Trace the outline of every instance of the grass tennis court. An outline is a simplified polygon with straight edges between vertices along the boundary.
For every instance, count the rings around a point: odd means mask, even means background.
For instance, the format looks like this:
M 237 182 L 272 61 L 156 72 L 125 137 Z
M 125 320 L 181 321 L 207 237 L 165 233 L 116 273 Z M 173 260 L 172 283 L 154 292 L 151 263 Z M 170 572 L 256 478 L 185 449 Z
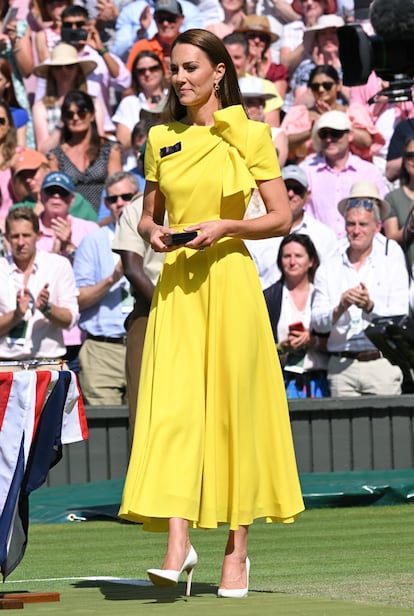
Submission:
M 227 530 L 223 527 L 215 531 L 192 531 L 192 541 L 198 552 L 200 561 L 194 572 L 191 599 L 185 600 L 183 582 L 172 589 L 157 589 L 147 583 L 146 568 L 160 566 L 164 550 L 165 534 L 144 533 L 140 526 L 110 521 L 81 522 L 58 524 L 33 524 L 29 530 L 29 544 L 23 561 L 2 587 L 2 591 L 57 591 L 61 593 L 61 602 L 25 605 L 25 613 L 37 615 L 123 615 L 153 614 L 215 616 L 275 615 L 288 616 L 396 615 L 414 613 L 414 556 L 413 505 L 393 506 L 308 510 L 292 525 L 256 523 L 250 531 L 250 557 L 252 565 L 249 598 L 240 600 L 217 599 L 215 595 L 220 574 L 221 558 Z M 89 578 L 115 577 L 123 580 L 85 579 Z

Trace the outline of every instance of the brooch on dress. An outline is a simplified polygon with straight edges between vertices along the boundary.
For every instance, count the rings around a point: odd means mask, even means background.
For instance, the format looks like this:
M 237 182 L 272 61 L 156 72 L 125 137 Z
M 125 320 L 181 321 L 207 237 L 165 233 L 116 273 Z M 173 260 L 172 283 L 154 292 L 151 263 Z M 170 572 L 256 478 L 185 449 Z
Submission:
M 160 157 L 162 158 L 179 151 L 181 151 L 181 142 L 177 142 L 176 144 L 171 146 L 167 146 L 160 148 Z

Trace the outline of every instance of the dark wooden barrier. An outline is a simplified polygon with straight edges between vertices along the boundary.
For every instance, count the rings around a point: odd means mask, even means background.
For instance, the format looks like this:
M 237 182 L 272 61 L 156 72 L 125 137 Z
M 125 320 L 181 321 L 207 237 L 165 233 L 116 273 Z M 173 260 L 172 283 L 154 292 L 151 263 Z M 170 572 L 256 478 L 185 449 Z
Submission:
M 338 398 L 290 401 L 289 406 L 299 472 L 339 472 L 369 470 L 390 470 L 414 467 L 414 395 L 402 395 L 397 397 Z M 92 482 L 123 478 L 127 467 L 129 452 L 128 412 L 126 407 L 87 407 L 87 414 L 90 440 L 65 446 L 62 460 L 49 474 L 47 485 L 51 486 Z

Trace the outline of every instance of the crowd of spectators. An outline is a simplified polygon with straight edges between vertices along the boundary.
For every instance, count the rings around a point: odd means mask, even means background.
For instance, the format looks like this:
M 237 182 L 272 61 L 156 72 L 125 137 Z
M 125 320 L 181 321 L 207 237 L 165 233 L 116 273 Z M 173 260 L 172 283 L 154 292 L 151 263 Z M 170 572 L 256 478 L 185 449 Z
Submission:
M 4 272 L 17 271 L 26 227 L 30 245 L 30 257 L 23 260 L 26 269 L 6 284 L 7 298 L 0 297 L 0 364 L 6 361 L 61 359 L 78 373 L 88 404 L 121 404 L 128 397 L 133 400 L 130 410 L 132 423 L 137 385 L 133 362 L 139 364 L 147 314 L 161 262 L 152 258 L 136 233 L 144 183 L 142 163 L 149 126 L 159 121 L 169 84 L 170 46 L 179 32 L 191 28 L 206 28 L 222 39 L 234 63 L 248 117 L 269 124 L 288 193 L 294 223 L 288 237 L 246 242 L 258 269 L 290 397 L 315 397 L 401 391 L 401 374 L 373 346 L 363 331 L 377 317 L 409 314 L 409 288 L 414 258 L 414 107 L 411 101 L 390 103 L 384 98 L 369 99 L 387 84 L 373 72 L 364 86 L 348 87 L 343 85 L 337 28 L 356 21 L 371 35 L 371 23 L 352 0 L 33 0 L 0 0 L 0 237 Z M 36 256 L 44 251 L 58 255 L 72 265 L 71 285 L 78 289 L 79 318 L 74 310 L 62 320 L 50 316 L 48 296 L 54 297 L 59 315 L 59 298 L 47 284 L 44 260 L 40 260 L 42 286 L 35 280 Z M 52 319 L 54 331 L 61 321 L 71 326 L 53 346 L 41 344 L 39 353 L 21 337 L 22 320 L 29 334 Z M 245 216 L 259 216 L 264 206 L 256 190 Z M 368 383 L 363 389 L 355 376 L 363 374 Z M 127 351 L 128 335 L 137 337 Z M 12 212 L 21 207 L 24 214 L 21 218 Z

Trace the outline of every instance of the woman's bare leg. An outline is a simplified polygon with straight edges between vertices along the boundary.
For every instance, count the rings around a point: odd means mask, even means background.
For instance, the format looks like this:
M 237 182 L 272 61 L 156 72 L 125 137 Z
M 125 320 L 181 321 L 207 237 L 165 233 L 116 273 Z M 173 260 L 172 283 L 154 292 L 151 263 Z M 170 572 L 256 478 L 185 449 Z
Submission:
M 178 571 L 180 570 L 187 555 L 190 548 L 190 541 L 188 529 L 188 521 L 181 518 L 169 518 L 169 528 L 166 554 L 163 563 L 162 568 Z
M 231 589 L 242 589 L 248 587 L 246 566 L 247 550 L 248 534 L 249 526 L 239 526 L 238 531 L 229 531 L 228 541 L 227 541 L 223 563 L 220 588 Z

